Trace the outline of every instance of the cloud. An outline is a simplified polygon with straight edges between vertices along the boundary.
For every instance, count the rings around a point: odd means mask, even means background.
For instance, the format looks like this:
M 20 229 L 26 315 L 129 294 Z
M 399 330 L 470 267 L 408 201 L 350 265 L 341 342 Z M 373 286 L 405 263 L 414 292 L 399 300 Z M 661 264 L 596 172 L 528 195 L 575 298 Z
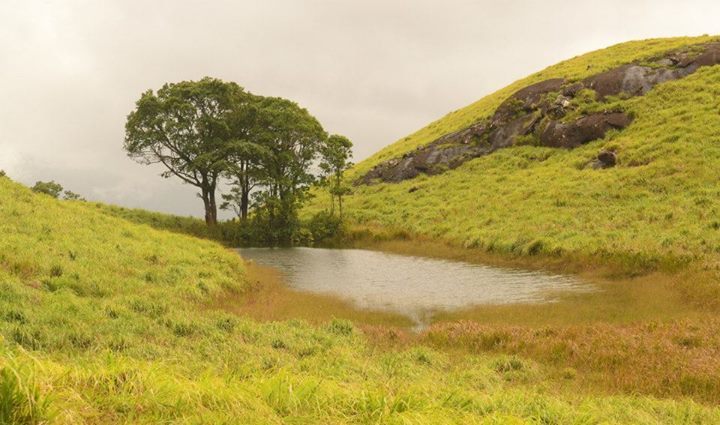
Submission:
M 630 39 L 720 32 L 717 23 L 720 6 L 716 1 L 651 1 L 607 0 L 603 2 L 550 0 L 542 2 L 453 0 L 442 2 L 425 0 L 367 1 L 294 0 L 234 1 L 49 0 L 6 0 L 0 6 L 0 166 L 25 183 L 53 178 L 86 197 L 119 204 L 201 216 L 203 211 L 192 187 L 158 177 L 160 170 L 133 163 L 122 151 L 125 118 L 142 91 L 167 82 L 211 76 L 236 81 L 255 93 L 291 98 L 311 110 L 329 131 L 345 134 L 355 142 L 356 162 L 433 120 L 534 71 L 577 54 Z

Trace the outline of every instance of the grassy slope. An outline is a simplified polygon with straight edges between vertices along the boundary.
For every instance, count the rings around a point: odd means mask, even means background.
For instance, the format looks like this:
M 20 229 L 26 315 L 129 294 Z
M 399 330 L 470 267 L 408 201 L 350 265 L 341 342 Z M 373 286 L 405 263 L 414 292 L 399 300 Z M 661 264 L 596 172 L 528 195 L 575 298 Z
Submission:
M 637 118 L 625 131 L 610 134 L 604 139 L 570 151 L 536 147 L 514 147 L 466 163 L 457 169 L 435 177 L 422 176 L 402 183 L 360 187 L 346 201 L 347 214 L 362 225 L 400 230 L 447 240 L 459 245 L 506 253 L 531 254 L 536 253 L 593 255 L 602 254 L 643 264 L 669 258 L 702 258 L 713 263 L 720 248 L 720 166 L 720 67 L 704 68 L 685 79 L 660 85 L 645 96 L 626 100 L 625 105 Z M 381 160 L 396 156 L 490 114 L 501 101 L 521 87 L 551 77 L 581 78 L 629 61 L 643 59 L 684 45 L 707 41 L 708 37 L 630 42 L 587 54 L 561 63 L 513 84 L 463 109 L 457 111 L 387 148 L 357 166 L 353 173 L 362 173 Z M 606 170 L 586 170 L 582 168 L 602 148 L 616 147 L 620 166 Z M 307 210 L 322 209 L 324 196 Z M 420 189 L 409 193 L 411 186 Z
M 684 37 L 668 39 L 653 39 L 627 42 L 592 52 L 561 62 L 513 83 L 465 107 L 450 113 L 412 134 L 389 145 L 355 167 L 352 172 L 361 175 L 375 165 L 388 159 L 394 158 L 432 141 L 446 134 L 465 128 L 481 119 L 491 116 L 499 105 L 513 93 L 529 85 L 549 79 L 561 77 L 573 80 L 579 80 L 640 58 L 646 58 L 685 46 L 718 39 L 712 36 L 702 36 L 700 37 Z
M 58 201 L 36 194 L 4 178 L 0 179 L 0 369 L 0 413 L 13 402 L 15 414 L 28 406 L 25 385 L 39 389 L 41 399 L 49 396 L 55 423 L 506 423 L 510 422 L 579 423 L 694 423 L 720 421 L 720 411 L 687 401 L 663 401 L 641 396 L 581 396 L 549 391 L 545 368 L 531 361 L 500 356 L 453 355 L 421 346 L 379 352 L 347 322 L 333 322 L 317 328 L 298 321 L 262 324 L 203 307 L 225 291 L 242 291 L 245 286 L 244 266 L 237 256 L 214 243 L 157 230 L 108 215 L 94 204 Z M 21 388 L 21 397 L 11 402 L 4 391 Z M 25 409 L 32 419 L 43 414 Z M 16 372 L 21 385 L 10 385 Z
M 147 225 L 160 230 L 167 230 L 176 233 L 180 233 L 206 239 L 219 240 L 219 235 L 213 234 L 203 220 L 195 217 L 187 217 L 155 212 L 134 208 L 129 208 L 113 205 L 98 203 L 93 203 L 94 207 L 106 214 L 137 224 Z

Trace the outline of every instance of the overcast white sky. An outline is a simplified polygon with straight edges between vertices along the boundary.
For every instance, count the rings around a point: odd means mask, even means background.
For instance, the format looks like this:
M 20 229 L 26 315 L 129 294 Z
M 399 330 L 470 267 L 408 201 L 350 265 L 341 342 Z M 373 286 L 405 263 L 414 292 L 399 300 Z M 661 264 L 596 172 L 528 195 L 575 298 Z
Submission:
M 235 0 L 0 0 L 0 168 L 22 183 L 53 179 L 92 200 L 201 217 L 203 208 L 192 187 L 158 177 L 160 169 L 140 165 L 127 158 L 122 149 L 125 119 L 142 91 L 170 82 L 212 76 L 235 81 L 256 94 L 280 96 L 295 100 L 316 116 L 328 131 L 348 135 L 354 142 L 357 161 L 441 116 L 530 73 L 569 57 L 626 40 L 655 37 L 720 33 L 720 2 L 716 0 L 603 0 L 488 1 L 484 0 Z

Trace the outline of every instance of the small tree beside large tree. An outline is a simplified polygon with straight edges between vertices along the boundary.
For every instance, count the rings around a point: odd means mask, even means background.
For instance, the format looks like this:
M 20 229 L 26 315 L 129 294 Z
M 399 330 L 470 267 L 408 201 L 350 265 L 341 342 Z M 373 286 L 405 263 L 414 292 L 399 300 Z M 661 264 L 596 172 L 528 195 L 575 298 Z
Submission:
M 344 180 L 344 174 L 352 165 L 350 159 L 352 156 L 352 143 L 347 137 L 339 135 L 331 135 L 324 144 L 321 149 L 321 160 L 319 165 L 322 172 L 323 182 L 327 187 L 331 197 L 331 212 L 334 212 L 335 199 L 337 199 L 339 214 L 342 219 L 343 212 L 343 196 L 350 192 L 350 188 Z
M 231 123 L 233 138 L 228 147 L 228 163 L 225 175 L 229 180 L 231 187 L 231 192 L 223 196 L 224 202 L 222 206 L 225 210 L 232 208 L 241 220 L 245 221 L 248 217 L 250 202 L 250 195 L 253 190 L 261 185 L 266 176 L 265 168 L 272 154 L 259 136 L 262 132 L 259 127 L 262 121 L 259 117 L 263 112 L 259 105 L 261 98 L 255 95 L 251 104 L 236 111 L 231 118 Z

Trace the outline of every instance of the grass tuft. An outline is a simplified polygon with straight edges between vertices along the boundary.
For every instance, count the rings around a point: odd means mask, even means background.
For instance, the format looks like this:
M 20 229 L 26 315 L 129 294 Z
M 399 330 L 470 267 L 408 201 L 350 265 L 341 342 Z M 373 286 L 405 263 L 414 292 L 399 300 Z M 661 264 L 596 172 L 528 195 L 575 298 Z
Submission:
M 50 398 L 41 391 L 35 377 L 34 371 L 26 365 L 19 364 L 14 357 L 7 355 L 0 357 L 0 424 L 7 425 L 38 425 L 48 423 L 53 418 Z

